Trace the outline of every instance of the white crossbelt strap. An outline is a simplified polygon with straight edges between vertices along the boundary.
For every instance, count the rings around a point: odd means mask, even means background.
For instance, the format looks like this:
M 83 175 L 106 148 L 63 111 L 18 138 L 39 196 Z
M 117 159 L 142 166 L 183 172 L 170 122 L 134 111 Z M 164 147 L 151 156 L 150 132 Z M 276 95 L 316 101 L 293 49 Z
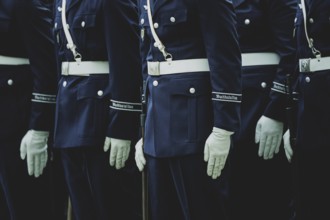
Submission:
M 170 61 L 172 60 L 172 55 L 166 51 L 165 45 L 161 42 L 153 26 L 153 22 L 152 15 L 151 11 L 150 0 L 147 0 L 147 12 L 149 24 L 151 31 L 153 37 L 156 43 L 156 45 L 160 51 L 161 51 L 163 55 L 165 60 Z
M 313 42 L 309 37 L 307 29 L 307 16 L 306 9 L 305 0 L 301 0 L 301 6 L 303 14 L 304 24 L 304 29 L 307 41 L 309 46 L 312 51 L 312 52 L 316 58 L 322 57 L 321 56 L 321 55 L 320 51 L 315 48 L 313 44 Z
M 329 70 L 330 68 L 330 57 L 326 57 L 322 58 L 321 56 L 321 52 L 314 47 L 313 42 L 309 37 L 307 29 L 307 16 L 305 0 L 301 0 L 301 7 L 303 14 L 304 24 L 304 28 L 306 39 L 308 43 L 308 45 L 312 51 L 313 54 L 316 58 L 299 59 L 299 71 L 302 72 L 312 72 L 325 70 Z
M 61 14 L 62 24 L 65 36 L 67 40 L 68 44 L 67 43 L 67 48 L 71 50 L 73 54 L 74 58 L 77 62 L 80 62 L 82 58 L 80 52 L 79 54 L 76 50 L 76 46 L 73 41 L 71 35 L 69 31 L 68 25 L 66 19 L 66 0 L 62 0 L 62 9 Z
M 87 76 L 88 76 L 92 74 L 109 74 L 109 63 L 106 61 L 83 61 L 81 62 L 62 62 L 61 67 L 61 74 L 64 75 Z
M 29 59 L 16 57 L 12 57 L 4 56 L 0 55 L 0 65 L 28 65 L 29 63 Z
M 243 53 L 242 56 L 242 66 L 251 66 L 270 65 L 278 65 L 280 61 L 280 56 L 276 53 L 267 52 L 263 52 L 261 53 Z

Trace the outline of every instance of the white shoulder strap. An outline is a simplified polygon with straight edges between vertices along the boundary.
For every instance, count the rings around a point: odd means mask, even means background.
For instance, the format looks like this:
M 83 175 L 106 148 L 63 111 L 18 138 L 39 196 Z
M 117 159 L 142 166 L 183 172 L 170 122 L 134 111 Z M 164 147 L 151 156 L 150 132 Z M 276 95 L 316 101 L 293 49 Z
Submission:
M 66 16 L 66 0 L 62 0 L 62 8 L 61 12 L 62 24 L 64 32 L 66 38 L 68 43 L 67 44 L 67 48 L 71 50 L 73 54 L 74 58 L 77 62 L 80 62 L 82 58 L 81 54 L 76 51 L 76 46 L 73 41 L 69 31 L 69 29 L 67 25 Z
M 304 29 L 307 41 L 309 46 L 313 53 L 316 58 L 320 58 L 321 56 L 321 52 L 314 47 L 313 42 L 309 37 L 307 29 L 307 16 L 306 9 L 305 0 L 301 0 L 301 6 L 303 14 L 304 24 Z
M 165 59 L 165 60 L 170 61 L 172 60 L 172 55 L 170 53 L 166 52 L 166 49 L 164 45 L 160 40 L 158 36 L 155 31 L 153 24 L 152 14 L 151 11 L 150 0 L 147 0 L 147 11 L 149 23 L 152 35 L 155 41 L 158 48 L 163 55 Z

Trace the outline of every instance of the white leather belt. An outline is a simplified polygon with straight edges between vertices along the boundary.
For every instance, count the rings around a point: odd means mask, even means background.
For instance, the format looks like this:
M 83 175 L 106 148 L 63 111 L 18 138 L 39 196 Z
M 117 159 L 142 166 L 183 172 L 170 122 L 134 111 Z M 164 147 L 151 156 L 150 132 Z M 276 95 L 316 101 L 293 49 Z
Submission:
M 16 57 L 12 57 L 4 56 L 0 55 L 0 65 L 28 65 L 29 63 L 29 59 Z
M 190 59 L 170 61 L 154 62 L 148 62 L 148 74 L 151 75 L 156 76 L 170 74 L 184 73 L 199 72 L 210 72 L 209 65 L 207 59 L 203 58 L 201 59 Z M 242 53 L 242 66 L 270 65 L 278 65 L 280 61 L 279 55 L 275 53 L 266 52 L 264 53 Z
M 62 62 L 61 67 L 61 74 L 64 75 L 69 75 L 84 76 L 88 76 L 92 74 L 109 74 L 109 65 L 108 61 L 84 61 L 78 62 L 75 61 L 71 62 Z
M 262 52 L 260 53 L 242 53 L 242 66 L 251 66 L 270 65 L 278 65 L 280 61 L 280 58 L 278 54 L 277 53 L 267 52 Z
M 164 75 L 171 74 L 183 73 L 202 72 L 210 72 L 209 67 L 208 60 L 204 58 L 200 59 L 195 59 L 175 60 L 176 61 L 149 62 L 147 63 L 148 67 L 148 74 L 154 76 Z
M 326 70 L 330 70 L 330 57 L 323 57 L 319 58 L 313 58 L 303 59 L 299 59 L 299 68 L 300 72 L 312 72 Z

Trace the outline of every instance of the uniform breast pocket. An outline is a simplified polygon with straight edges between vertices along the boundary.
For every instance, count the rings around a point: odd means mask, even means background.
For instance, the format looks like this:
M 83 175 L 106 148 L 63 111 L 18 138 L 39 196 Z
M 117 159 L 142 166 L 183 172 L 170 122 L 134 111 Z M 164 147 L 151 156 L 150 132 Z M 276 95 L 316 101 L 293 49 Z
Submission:
M 75 17 L 74 18 L 72 24 L 72 36 L 74 41 L 79 49 L 87 49 L 85 48 L 80 48 L 84 46 L 88 47 L 88 44 L 85 42 L 102 42 L 104 41 L 96 37 L 101 35 L 98 33 L 102 30 L 95 30 L 96 22 L 96 15 L 94 14 L 88 14 L 84 15 L 79 15 Z
M 170 128 L 171 138 L 173 142 L 182 143 L 196 142 L 204 139 L 210 131 L 210 127 L 213 113 L 212 113 L 210 92 L 210 82 L 208 78 L 203 78 L 199 79 L 172 80 L 170 88 L 171 93 L 170 100 Z
M 314 38 L 314 46 L 316 47 L 320 47 L 316 49 L 322 50 L 322 49 L 329 46 L 328 45 L 328 44 L 330 36 L 330 12 L 326 11 L 325 13 L 321 13 L 317 15 L 309 17 L 307 23 L 308 21 L 309 30 L 309 34 L 311 38 Z
M 108 120 L 109 100 L 110 98 L 108 92 L 106 92 L 107 80 L 102 77 L 90 77 L 85 83 L 78 86 L 77 93 L 77 102 L 76 123 L 80 125 L 77 127 L 79 135 L 83 137 L 97 137 L 103 134 L 105 130 Z
M 160 36 L 160 38 L 174 37 L 179 40 L 182 36 L 186 35 L 187 27 L 188 29 L 187 22 L 187 17 L 188 19 L 187 13 L 187 9 L 176 9 L 178 10 L 174 10 L 161 12 L 154 22 L 154 27 L 156 27 L 160 30 L 158 32 Z
M 237 21 L 238 19 L 237 26 L 243 36 L 246 31 L 248 34 L 253 33 L 260 33 L 252 36 L 257 37 L 261 34 L 262 35 L 261 29 L 262 30 L 267 30 L 268 28 L 266 23 L 267 21 L 267 17 L 261 12 L 257 10 L 252 10 L 254 11 L 237 13 Z

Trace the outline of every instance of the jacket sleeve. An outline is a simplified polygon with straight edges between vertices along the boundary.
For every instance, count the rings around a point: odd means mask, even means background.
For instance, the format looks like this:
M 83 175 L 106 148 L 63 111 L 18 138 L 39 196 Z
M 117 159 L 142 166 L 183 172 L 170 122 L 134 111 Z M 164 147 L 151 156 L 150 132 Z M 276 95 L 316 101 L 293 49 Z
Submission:
M 203 35 L 206 53 L 210 68 L 210 72 L 212 89 L 213 113 L 214 117 L 214 126 L 220 128 L 230 131 L 238 131 L 240 119 L 241 87 L 241 54 L 238 42 L 238 37 L 235 26 L 236 22 L 236 17 L 232 3 L 228 0 L 196 0 L 200 19 L 199 26 Z
M 137 7 L 135 2 L 128 0 L 117 0 L 109 1 L 105 0 L 103 10 L 106 45 L 108 53 L 108 58 L 110 67 L 109 86 L 111 98 L 110 111 L 110 120 L 107 132 L 107 136 L 114 138 L 131 140 L 138 138 L 139 126 L 139 115 L 141 111 L 140 92 L 140 87 L 142 86 L 141 61 L 139 54 L 138 15 Z
M 267 10 L 269 25 L 271 29 L 275 47 L 275 51 L 280 57 L 280 62 L 278 66 L 276 75 L 274 79 L 270 94 L 270 101 L 264 112 L 265 116 L 281 121 L 285 121 L 285 108 L 287 96 L 286 97 L 287 90 L 286 79 L 286 75 L 293 74 L 295 67 L 295 45 L 293 36 L 294 24 L 294 20 L 296 11 L 297 1 L 295 0 L 269 0 L 267 6 Z
M 31 69 L 33 76 L 33 83 L 31 111 L 29 129 L 32 129 L 46 131 L 52 130 L 54 121 L 54 116 L 56 96 L 56 87 L 57 83 L 56 78 L 56 70 L 54 46 L 52 34 L 52 14 L 49 7 L 48 7 L 41 1 L 20 1 L 23 3 L 18 6 L 16 15 L 17 17 L 18 24 L 20 28 L 26 51 L 27 51 Z

